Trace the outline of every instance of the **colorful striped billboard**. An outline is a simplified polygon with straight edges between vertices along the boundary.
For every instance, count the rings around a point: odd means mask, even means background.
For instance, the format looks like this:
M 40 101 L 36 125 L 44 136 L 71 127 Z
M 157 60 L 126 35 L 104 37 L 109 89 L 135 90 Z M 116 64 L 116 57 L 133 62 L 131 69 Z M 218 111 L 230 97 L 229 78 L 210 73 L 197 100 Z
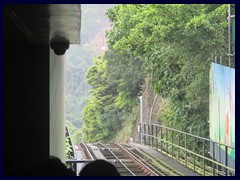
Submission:
M 210 117 L 209 121 L 210 123 L 210 138 L 215 141 L 234 147 L 235 147 L 235 69 L 218 64 L 212 62 L 210 72 L 210 100 L 209 107 L 210 113 L 209 111 Z M 215 147 L 215 159 L 225 164 L 226 154 L 224 146 L 219 147 Z M 228 148 L 227 152 L 228 156 L 228 164 L 235 161 L 235 149 Z M 211 155 L 213 155 L 213 146 L 211 149 Z

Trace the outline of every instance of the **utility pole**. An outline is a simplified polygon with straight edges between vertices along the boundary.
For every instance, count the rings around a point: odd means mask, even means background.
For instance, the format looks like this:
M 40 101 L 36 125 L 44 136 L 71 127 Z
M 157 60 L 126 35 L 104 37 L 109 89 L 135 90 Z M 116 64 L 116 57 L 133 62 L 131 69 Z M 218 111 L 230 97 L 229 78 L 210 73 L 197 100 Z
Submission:
M 143 131 L 143 123 L 142 125 L 143 121 L 143 109 L 142 100 L 142 96 L 141 96 L 139 97 L 138 97 L 140 101 L 140 142 L 142 145 L 143 137 L 143 133 L 142 135 Z
M 231 69 L 231 57 L 233 56 L 232 51 L 232 41 L 231 37 L 232 39 L 231 33 L 232 35 L 231 29 L 232 31 L 231 24 L 231 17 L 232 19 L 231 14 L 231 4 L 229 4 L 228 7 L 228 40 L 229 50 L 228 54 L 229 58 L 229 66 Z

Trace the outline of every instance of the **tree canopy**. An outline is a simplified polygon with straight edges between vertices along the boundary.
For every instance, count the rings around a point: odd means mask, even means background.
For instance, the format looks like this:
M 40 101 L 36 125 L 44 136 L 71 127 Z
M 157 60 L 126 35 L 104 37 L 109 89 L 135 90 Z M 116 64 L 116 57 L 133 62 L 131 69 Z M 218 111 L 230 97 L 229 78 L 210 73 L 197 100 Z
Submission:
M 107 14 L 113 27 L 107 36 L 110 44 L 114 50 L 120 51 L 123 56 L 127 54 L 128 56 L 137 58 L 143 65 L 143 69 L 149 75 L 150 81 L 156 92 L 170 101 L 171 107 L 168 113 L 163 118 L 168 121 L 170 125 L 191 133 L 193 132 L 198 135 L 204 136 L 208 136 L 208 108 L 209 74 L 210 62 L 213 61 L 215 56 L 222 55 L 226 58 L 227 46 L 227 5 L 213 4 L 154 4 L 132 5 L 126 4 L 109 9 Z
M 112 28 L 107 34 L 109 49 L 104 55 L 96 59 L 94 65 L 88 71 L 87 76 L 87 80 L 91 87 L 92 96 L 88 101 L 84 111 L 82 135 L 84 140 L 89 142 L 98 141 L 106 142 L 113 139 L 118 131 L 121 127 L 127 115 L 131 114 L 132 109 L 138 104 L 137 98 L 142 92 L 142 85 L 150 82 L 156 93 L 169 100 L 170 106 L 169 110 L 161 117 L 161 121 L 165 121 L 169 126 L 204 137 L 208 137 L 209 95 L 209 70 L 211 62 L 215 56 L 222 55 L 225 59 L 227 51 L 227 5 L 223 4 L 125 4 L 110 8 L 107 12 Z

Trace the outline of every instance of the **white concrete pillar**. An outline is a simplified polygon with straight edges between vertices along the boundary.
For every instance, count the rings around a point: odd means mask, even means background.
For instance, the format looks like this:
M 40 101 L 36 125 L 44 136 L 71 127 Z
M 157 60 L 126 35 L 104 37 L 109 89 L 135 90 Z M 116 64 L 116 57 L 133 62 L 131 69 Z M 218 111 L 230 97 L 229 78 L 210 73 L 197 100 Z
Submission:
M 52 49 L 50 49 L 50 146 L 49 144 L 50 150 L 50 155 L 53 155 L 59 157 L 63 163 L 65 160 L 65 99 L 64 101 L 65 93 L 65 88 L 64 84 L 65 80 L 65 55 L 61 56 L 59 56 L 55 55 Z

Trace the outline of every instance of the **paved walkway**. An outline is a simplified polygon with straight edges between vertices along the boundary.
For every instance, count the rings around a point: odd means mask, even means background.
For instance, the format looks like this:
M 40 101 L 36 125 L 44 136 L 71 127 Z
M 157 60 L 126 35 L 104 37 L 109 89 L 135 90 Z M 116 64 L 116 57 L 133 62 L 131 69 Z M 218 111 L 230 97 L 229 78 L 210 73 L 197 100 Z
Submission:
M 141 149 L 154 157 L 156 157 L 160 160 L 164 162 L 166 164 L 179 172 L 185 176 L 201 176 L 188 168 L 178 163 L 174 160 L 169 157 L 168 157 L 160 152 L 157 151 L 152 148 L 151 147 L 136 143 L 131 143 L 127 145 L 129 145 L 135 148 L 137 148 Z

